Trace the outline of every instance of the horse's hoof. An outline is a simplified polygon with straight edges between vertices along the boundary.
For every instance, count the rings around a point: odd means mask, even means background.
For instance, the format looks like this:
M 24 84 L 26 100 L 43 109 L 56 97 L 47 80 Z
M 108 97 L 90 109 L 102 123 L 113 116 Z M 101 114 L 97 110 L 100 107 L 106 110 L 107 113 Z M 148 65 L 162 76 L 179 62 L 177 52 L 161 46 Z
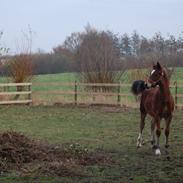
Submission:
M 155 155 L 161 155 L 161 152 L 159 148 L 155 150 Z
M 142 144 L 137 144 L 137 148 L 141 148 L 142 146 Z
M 169 144 L 167 144 L 166 143 L 165 148 L 169 148 Z

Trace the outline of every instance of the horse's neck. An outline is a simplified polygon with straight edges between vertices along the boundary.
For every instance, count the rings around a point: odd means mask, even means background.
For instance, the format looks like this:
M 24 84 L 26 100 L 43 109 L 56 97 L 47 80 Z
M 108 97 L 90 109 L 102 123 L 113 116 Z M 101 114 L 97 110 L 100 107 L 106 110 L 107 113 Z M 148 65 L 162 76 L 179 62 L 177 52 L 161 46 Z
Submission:
M 170 92 L 169 85 L 169 81 L 166 73 L 164 73 L 164 75 L 161 81 L 160 80 L 159 88 L 160 86 L 160 91 L 162 95 L 162 99 L 163 98 L 165 102 L 168 102 L 170 98 Z

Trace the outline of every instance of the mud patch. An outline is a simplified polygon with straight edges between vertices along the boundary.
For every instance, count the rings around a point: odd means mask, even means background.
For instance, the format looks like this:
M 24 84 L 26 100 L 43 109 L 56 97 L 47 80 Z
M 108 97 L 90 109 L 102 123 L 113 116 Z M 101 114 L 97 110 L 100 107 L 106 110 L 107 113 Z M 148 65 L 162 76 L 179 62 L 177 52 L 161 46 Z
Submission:
M 31 139 L 24 135 L 13 131 L 9 131 L 0 134 L 0 169 L 1 175 L 8 172 L 13 171 L 18 171 L 20 174 L 25 175 L 35 173 L 46 175 L 61 176 L 84 176 L 84 172 L 81 168 L 82 166 L 95 165 L 103 165 L 112 164 L 113 162 L 112 158 L 104 152 L 100 151 L 94 152 L 89 152 L 87 148 L 82 146 L 79 144 L 74 144 L 54 145 L 39 141 Z

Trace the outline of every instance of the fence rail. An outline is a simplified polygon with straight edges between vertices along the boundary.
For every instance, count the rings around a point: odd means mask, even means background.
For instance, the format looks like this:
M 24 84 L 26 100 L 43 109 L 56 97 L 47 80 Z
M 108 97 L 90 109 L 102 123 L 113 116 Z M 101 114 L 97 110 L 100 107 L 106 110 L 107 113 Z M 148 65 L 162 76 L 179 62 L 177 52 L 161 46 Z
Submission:
M 0 104 L 31 104 L 32 102 L 32 93 L 31 89 L 32 83 L 1 83 L 0 86 Z M 23 96 L 25 97 L 22 97 Z
M 28 104 L 35 103 L 38 101 L 43 103 L 47 102 L 56 103 L 64 103 L 85 104 L 104 104 L 123 105 L 133 107 L 139 106 L 139 101 L 135 100 L 135 97 L 131 94 L 130 90 L 131 84 L 113 83 L 114 84 L 106 83 L 80 83 L 75 81 L 71 83 L 47 82 L 42 83 L 38 82 L 33 83 L 0 83 L 0 104 Z M 172 94 L 175 100 L 176 108 L 183 107 L 183 83 L 174 82 L 170 87 L 171 87 Z M 21 91 L 17 90 L 19 89 L 21 88 Z
M 131 84 L 113 83 L 114 84 L 106 83 L 81 83 L 74 81 L 76 82 L 70 83 L 55 83 L 57 82 L 51 83 L 33 83 L 33 86 L 45 87 L 46 86 L 48 88 L 52 86 L 57 87 L 55 86 L 61 87 L 61 88 L 54 90 L 48 90 L 34 91 L 33 94 L 33 98 L 37 95 L 41 96 L 45 95 L 49 96 L 53 95 L 58 96 L 62 95 L 63 96 L 70 96 L 71 100 L 71 103 L 80 104 L 107 104 L 120 105 L 124 105 L 128 106 L 135 107 L 139 106 L 139 101 L 136 101 L 134 96 L 130 93 Z M 183 101 L 182 99 L 182 103 L 178 102 L 178 98 L 182 98 L 183 100 L 183 92 L 182 93 L 178 93 L 178 89 L 182 88 L 183 91 L 183 85 L 182 83 L 180 83 L 175 82 L 170 85 L 172 92 L 172 94 L 175 100 L 176 107 L 183 107 Z M 87 96 L 91 98 L 90 100 L 83 100 L 83 96 Z M 69 102 L 67 100 L 63 100 L 62 101 L 63 97 L 61 102 L 65 103 Z M 59 97 L 57 97 L 55 103 L 59 102 Z M 63 90 L 64 87 L 68 87 L 67 90 Z M 99 100 L 100 97 L 104 97 L 103 100 Z M 109 91 L 104 89 L 109 88 L 107 87 L 111 88 Z M 111 97 L 114 100 L 107 100 Z M 113 88 L 115 88 L 115 91 L 113 91 Z M 123 89 L 126 88 L 126 91 Z

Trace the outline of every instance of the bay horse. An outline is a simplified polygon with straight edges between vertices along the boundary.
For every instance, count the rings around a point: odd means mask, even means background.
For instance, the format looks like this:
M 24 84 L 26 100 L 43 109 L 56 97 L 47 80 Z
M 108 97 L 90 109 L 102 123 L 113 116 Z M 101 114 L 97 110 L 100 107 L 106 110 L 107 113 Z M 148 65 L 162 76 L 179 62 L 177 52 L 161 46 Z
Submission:
M 143 145 L 143 141 L 142 134 L 145 124 L 145 119 L 147 114 L 148 114 L 152 117 L 151 126 L 151 142 L 155 150 L 155 154 L 157 155 L 161 155 L 159 140 L 161 133 L 160 122 L 163 117 L 165 120 L 165 147 L 168 148 L 169 146 L 168 137 L 169 139 L 170 125 L 174 109 L 174 101 L 170 91 L 169 84 L 170 84 L 168 76 L 166 69 L 161 66 L 159 62 L 156 63 L 158 64 L 154 65 L 153 64 L 153 69 L 151 72 L 149 78 L 148 76 L 148 81 L 151 85 L 151 87 L 149 88 L 142 86 L 142 82 L 139 83 L 140 87 L 138 87 L 139 88 L 135 90 L 135 85 L 137 86 L 138 81 L 136 81 L 136 84 L 133 83 L 132 88 L 132 92 L 136 95 L 141 94 L 140 105 L 140 115 L 141 113 L 140 130 L 139 135 L 137 139 L 137 147 L 141 147 Z

